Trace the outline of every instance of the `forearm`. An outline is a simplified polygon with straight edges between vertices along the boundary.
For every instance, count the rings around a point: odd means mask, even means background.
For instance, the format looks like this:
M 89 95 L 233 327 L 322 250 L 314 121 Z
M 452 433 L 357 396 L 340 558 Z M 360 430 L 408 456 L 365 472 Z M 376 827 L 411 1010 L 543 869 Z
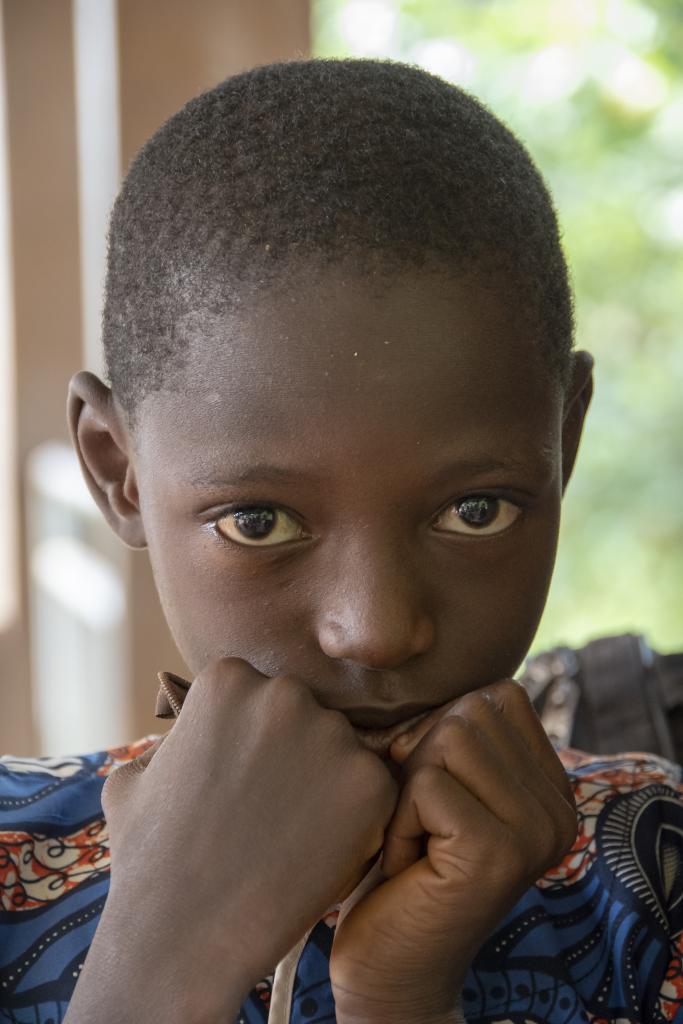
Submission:
M 142 939 L 134 923 L 124 931 L 112 920 L 107 918 L 105 909 L 68 1008 L 64 1024 L 119 1024 L 123 1019 L 128 1024 L 220 1024 L 236 1018 L 242 1001 L 251 986 L 228 962 L 220 972 L 200 970 L 199 965 L 178 954 L 176 950 L 164 949 L 150 937 Z

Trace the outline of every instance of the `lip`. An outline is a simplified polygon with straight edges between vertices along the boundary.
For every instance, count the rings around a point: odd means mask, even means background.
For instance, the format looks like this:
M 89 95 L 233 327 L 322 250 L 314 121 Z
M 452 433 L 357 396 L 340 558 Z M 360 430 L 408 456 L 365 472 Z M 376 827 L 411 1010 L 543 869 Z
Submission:
M 383 758 L 388 758 L 390 748 L 395 739 L 429 715 L 433 708 L 429 708 L 411 717 L 395 723 L 384 728 L 369 728 L 354 726 L 354 730 L 361 743 L 368 749 Z

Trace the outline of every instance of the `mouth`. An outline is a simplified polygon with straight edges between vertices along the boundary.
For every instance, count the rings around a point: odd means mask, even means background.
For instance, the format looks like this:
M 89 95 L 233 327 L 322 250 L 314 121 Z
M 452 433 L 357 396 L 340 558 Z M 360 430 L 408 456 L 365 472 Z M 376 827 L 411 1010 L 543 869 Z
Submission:
M 356 725 L 352 722 L 356 735 L 364 746 L 371 751 L 384 759 L 389 759 L 389 749 L 396 738 L 411 728 L 429 715 L 433 708 L 429 708 L 411 717 L 382 728 L 366 727 Z

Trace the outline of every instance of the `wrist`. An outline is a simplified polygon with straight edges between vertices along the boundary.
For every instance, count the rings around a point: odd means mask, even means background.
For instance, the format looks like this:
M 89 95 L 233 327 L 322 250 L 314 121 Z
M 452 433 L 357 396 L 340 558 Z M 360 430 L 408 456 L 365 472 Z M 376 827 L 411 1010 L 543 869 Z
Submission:
M 413 1013 L 403 1016 L 393 1011 L 387 1014 L 371 1011 L 360 1016 L 348 1016 L 343 1013 L 336 1013 L 336 1024 L 466 1024 L 465 1018 L 458 1007 L 451 1012 L 444 1014 L 432 1015 L 426 1014 L 422 1015 Z
M 70 1002 L 65 1024 L 120 1024 L 121 1019 L 130 1024 L 220 1024 L 237 1017 L 242 1002 L 251 986 L 240 966 L 222 960 L 219 969 L 210 966 L 208 957 L 201 958 L 201 950 L 192 951 L 166 945 L 158 936 L 137 932 L 128 915 L 126 927 L 107 903 Z
M 419 1001 L 403 1000 L 389 1004 L 372 1000 L 365 1002 L 356 1000 L 352 1006 L 335 1000 L 336 1024 L 466 1024 L 459 995 L 445 1008 L 430 1008 L 426 1000 Z

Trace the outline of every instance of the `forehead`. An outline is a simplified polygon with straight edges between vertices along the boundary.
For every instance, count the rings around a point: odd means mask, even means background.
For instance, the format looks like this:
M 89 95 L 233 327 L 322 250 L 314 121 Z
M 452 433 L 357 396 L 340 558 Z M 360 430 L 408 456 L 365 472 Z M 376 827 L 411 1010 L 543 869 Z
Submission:
M 171 444 L 176 467 L 185 460 L 211 468 L 240 450 L 247 459 L 259 459 L 265 447 L 280 457 L 289 452 L 305 453 L 313 460 L 332 450 L 382 459 L 397 444 L 424 445 L 421 454 L 428 459 L 431 445 L 450 443 L 475 455 L 486 450 L 511 458 L 551 450 L 558 438 L 558 398 L 537 346 L 505 287 L 473 275 L 451 277 L 427 271 L 360 277 L 335 270 L 312 279 L 293 278 L 255 298 L 236 315 L 188 318 L 181 326 L 190 355 L 179 389 L 152 394 L 144 401 L 139 419 L 138 448 L 158 457 Z

